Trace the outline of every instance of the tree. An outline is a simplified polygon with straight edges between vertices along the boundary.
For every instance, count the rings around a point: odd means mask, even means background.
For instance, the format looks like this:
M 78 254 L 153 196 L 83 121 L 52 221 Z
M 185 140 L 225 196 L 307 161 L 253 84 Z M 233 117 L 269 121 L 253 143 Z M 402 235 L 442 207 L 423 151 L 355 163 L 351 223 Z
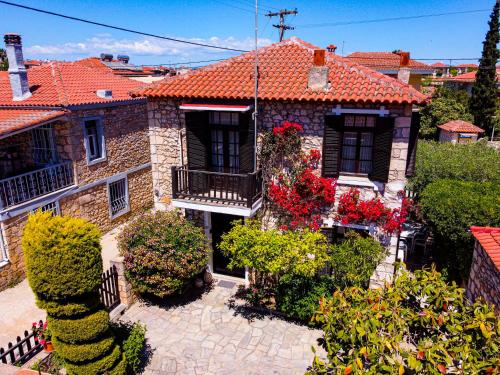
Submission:
M 489 135 L 494 126 L 495 116 L 497 106 L 496 65 L 500 56 L 500 51 L 497 46 L 500 40 L 499 23 L 500 0 L 497 0 L 490 17 L 489 28 L 483 43 L 483 51 L 472 92 L 471 105 L 471 109 L 476 124 L 486 130 Z
M 438 126 L 452 120 L 457 120 L 472 121 L 472 116 L 469 111 L 466 103 L 462 97 L 458 95 L 453 95 L 449 94 L 443 95 L 436 95 L 428 105 L 421 110 L 421 118 L 419 135 L 423 138 L 432 139 L 436 137 Z
M 0 71 L 7 71 L 9 66 L 7 56 L 6 57 L 6 52 L 4 49 L 0 48 Z
M 100 240 L 100 233 L 96 226 L 83 220 L 68 217 L 52 216 L 50 212 L 44 213 L 39 212 L 29 216 L 22 238 L 22 245 L 26 262 L 28 281 L 35 295 L 39 307 L 46 310 L 48 323 L 55 350 L 65 361 L 65 366 L 69 374 L 82 375 L 95 375 L 99 374 L 122 375 L 126 373 L 126 360 L 109 327 L 109 315 L 100 301 L 98 288 L 101 284 L 102 262 Z

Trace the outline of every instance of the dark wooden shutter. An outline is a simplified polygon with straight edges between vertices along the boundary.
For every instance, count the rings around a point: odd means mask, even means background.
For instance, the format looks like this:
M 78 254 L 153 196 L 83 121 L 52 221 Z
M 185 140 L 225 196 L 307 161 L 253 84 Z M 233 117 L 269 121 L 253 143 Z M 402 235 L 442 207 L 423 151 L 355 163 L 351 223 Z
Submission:
M 240 155 L 240 173 L 250 173 L 254 171 L 254 141 L 255 137 L 254 130 L 254 122 L 252 116 L 250 112 L 244 112 L 246 113 L 241 113 L 239 119 L 240 123 L 239 127 L 240 131 L 239 135 L 240 147 L 239 151 Z
M 342 139 L 342 135 L 344 123 L 344 116 L 325 116 L 325 123 L 323 145 L 323 153 L 322 158 L 323 162 L 322 167 L 322 175 L 325 177 L 337 177 L 339 173 L 340 157 Z
M 392 147 L 394 124 L 394 118 L 388 117 L 378 117 L 376 122 L 374 142 L 373 153 L 373 170 L 371 175 L 371 179 L 382 182 L 387 182 L 388 180 Z
M 208 112 L 205 111 L 185 112 L 186 126 L 187 152 L 189 170 L 190 169 L 207 170 L 210 146 L 210 131 L 208 119 Z
M 418 135 L 420 127 L 420 112 L 412 112 L 412 118 L 408 146 L 407 160 L 406 169 L 406 177 L 410 177 L 413 176 L 415 170 L 416 156 L 418 139 Z

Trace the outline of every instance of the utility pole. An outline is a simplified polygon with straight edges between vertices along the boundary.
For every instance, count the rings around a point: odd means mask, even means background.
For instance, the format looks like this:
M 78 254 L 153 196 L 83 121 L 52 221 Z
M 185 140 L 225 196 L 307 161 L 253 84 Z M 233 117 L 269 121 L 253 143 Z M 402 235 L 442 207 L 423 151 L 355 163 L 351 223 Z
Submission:
M 283 39 L 285 30 L 294 30 L 294 27 L 285 24 L 285 16 L 288 15 L 294 15 L 298 14 L 298 13 L 297 9 L 292 10 L 288 10 L 284 9 L 285 10 L 281 10 L 278 12 L 269 12 L 266 16 L 270 17 L 274 17 L 279 16 L 280 20 L 279 24 L 273 24 L 273 27 L 279 29 L 279 41 L 281 42 Z

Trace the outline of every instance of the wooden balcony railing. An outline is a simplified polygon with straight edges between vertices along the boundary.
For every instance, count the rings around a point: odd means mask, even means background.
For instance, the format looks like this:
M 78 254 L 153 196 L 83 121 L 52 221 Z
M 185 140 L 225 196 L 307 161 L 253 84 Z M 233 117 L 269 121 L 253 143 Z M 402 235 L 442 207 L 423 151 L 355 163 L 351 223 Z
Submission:
M 192 170 L 183 165 L 182 167 L 172 167 L 172 187 L 173 199 L 179 199 L 192 200 L 200 202 L 227 204 L 242 206 L 252 208 L 254 203 L 258 201 L 262 195 L 262 174 L 261 170 L 252 173 L 244 174 L 237 174 L 213 172 L 201 170 Z
M 71 161 L 66 161 L 61 163 L 49 166 L 15 176 L 0 180 L 0 209 L 4 209 L 42 196 L 65 188 L 74 184 L 73 166 Z

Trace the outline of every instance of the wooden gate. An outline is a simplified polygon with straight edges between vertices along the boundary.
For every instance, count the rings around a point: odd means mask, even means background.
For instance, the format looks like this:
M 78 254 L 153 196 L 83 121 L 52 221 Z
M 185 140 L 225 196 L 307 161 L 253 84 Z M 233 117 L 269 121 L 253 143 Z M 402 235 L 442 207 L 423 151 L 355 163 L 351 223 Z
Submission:
M 102 283 L 99 289 L 100 296 L 101 302 L 105 305 L 106 309 L 110 312 L 121 303 L 120 298 L 118 283 L 118 273 L 116 268 L 117 267 L 113 266 L 102 274 Z

